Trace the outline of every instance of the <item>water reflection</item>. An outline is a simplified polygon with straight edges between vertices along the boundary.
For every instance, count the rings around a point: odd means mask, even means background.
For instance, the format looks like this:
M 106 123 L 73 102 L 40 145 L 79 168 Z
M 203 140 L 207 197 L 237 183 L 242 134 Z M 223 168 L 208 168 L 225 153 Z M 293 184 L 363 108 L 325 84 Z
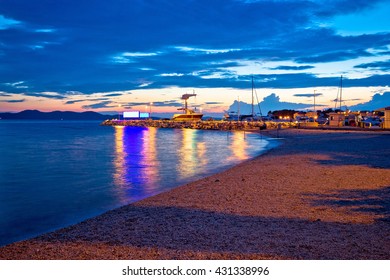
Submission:
M 197 144 L 197 150 L 198 166 L 200 166 L 202 168 L 206 168 L 207 165 L 209 161 L 208 162 L 207 153 L 207 147 L 205 142 L 203 141 L 204 142 L 199 141 Z
M 182 179 L 187 178 L 193 176 L 196 171 L 200 169 L 199 162 L 199 158 L 197 152 L 197 145 L 196 140 L 198 130 L 186 129 L 181 130 L 182 135 L 181 140 L 181 144 L 178 150 L 179 152 L 178 157 L 179 161 L 178 170 L 179 174 L 179 178 Z
M 185 129 L 166 129 L 131 127 L 115 127 L 115 150 L 113 164 L 114 169 L 113 180 L 115 187 L 115 192 L 121 204 L 132 202 L 158 193 L 188 182 L 211 174 L 257 155 L 265 148 L 267 141 L 261 140 L 256 134 L 246 138 L 243 132 L 230 132 L 226 138 L 226 132 Z
M 240 160 L 244 160 L 249 159 L 249 155 L 247 154 L 248 144 L 245 137 L 245 132 L 234 132 L 230 135 L 230 139 L 231 143 L 229 146 L 232 153 L 232 156 L 228 159 L 233 161 L 238 159 Z
M 119 190 L 123 188 L 126 184 L 125 179 L 126 175 L 125 166 L 125 161 L 124 142 L 123 138 L 124 132 L 124 128 L 126 127 L 120 126 L 116 126 L 114 127 L 115 131 L 115 155 L 113 163 L 115 172 L 114 171 L 113 177 L 115 185 L 119 187 Z
M 140 171 L 142 178 L 146 178 L 147 180 L 145 183 L 145 192 L 152 194 L 156 191 L 158 180 L 160 179 L 160 175 L 158 171 L 160 165 L 157 159 L 156 138 L 157 132 L 157 128 L 151 127 L 142 131 L 142 142 L 143 146 L 141 152 L 141 157 L 143 169 L 142 167 Z
M 156 158 L 156 128 L 147 128 L 131 127 L 115 126 L 115 157 L 113 161 L 114 167 L 114 172 L 113 177 L 116 188 L 116 193 L 121 203 L 128 203 L 130 198 L 134 201 L 154 194 L 158 177 L 158 162 Z

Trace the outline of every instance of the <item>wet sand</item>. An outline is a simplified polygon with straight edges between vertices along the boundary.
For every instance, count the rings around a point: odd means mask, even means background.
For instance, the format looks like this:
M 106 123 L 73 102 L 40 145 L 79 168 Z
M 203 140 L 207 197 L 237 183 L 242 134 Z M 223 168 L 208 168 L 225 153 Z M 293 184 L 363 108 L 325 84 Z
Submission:
M 242 259 L 390 259 L 390 132 L 364 132 L 285 129 L 279 132 L 282 145 L 261 156 L 238 165 L 228 170 L 135 203 L 117 209 L 70 227 L 0 248 L 0 259 Z M 276 136 L 275 129 L 261 132 L 269 136 Z

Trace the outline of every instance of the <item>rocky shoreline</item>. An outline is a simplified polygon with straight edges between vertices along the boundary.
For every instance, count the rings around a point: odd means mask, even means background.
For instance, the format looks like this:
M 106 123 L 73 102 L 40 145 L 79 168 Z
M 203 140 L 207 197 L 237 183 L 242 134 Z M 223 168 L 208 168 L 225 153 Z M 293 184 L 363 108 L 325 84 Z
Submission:
M 259 121 L 218 121 L 214 120 L 204 121 L 192 121 L 182 122 L 170 120 L 154 120 L 150 119 L 136 120 L 117 120 L 105 120 L 100 124 L 104 126 L 121 126 L 144 127 L 169 128 L 176 128 L 183 129 L 181 128 L 208 130 L 221 130 L 225 131 L 236 130 L 256 131 L 268 129 L 273 130 L 278 129 L 297 128 L 301 129 L 324 130 L 331 130 L 364 131 L 390 131 L 390 129 L 374 128 L 365 128 L 345 126 L 339 127 L 333 127 L 326 125 L 316 126 L 310 125 L 313 123 L 301 123 L 285 121 L 265 121 L 267 122 Z
M 255 121 L 251 122 L 241 121 L 202 121 L 182 122 L 170 120 L 153 120 L 147 119 L 145 120 L 107 120 L 101 123 L 101 125 L 108 126 L 129 126 L 146 127 L 169 128 L 188 128 L 192 129 L 213 130 L 251 130 L 270 129 L 278 127 L 275 122 L 269 122 Z M 294 123 L 285 122 L 281 122 L 280 124 L 282 128 L 295 127 Z

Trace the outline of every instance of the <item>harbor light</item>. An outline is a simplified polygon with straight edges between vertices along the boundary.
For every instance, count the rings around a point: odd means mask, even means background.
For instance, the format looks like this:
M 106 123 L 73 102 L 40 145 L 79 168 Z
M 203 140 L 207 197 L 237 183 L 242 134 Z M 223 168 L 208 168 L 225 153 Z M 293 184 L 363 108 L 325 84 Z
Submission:
M 119 109 L 118 110 L 118 120 L 120 120 L 121 108 L 121 104 L 118 104 Z

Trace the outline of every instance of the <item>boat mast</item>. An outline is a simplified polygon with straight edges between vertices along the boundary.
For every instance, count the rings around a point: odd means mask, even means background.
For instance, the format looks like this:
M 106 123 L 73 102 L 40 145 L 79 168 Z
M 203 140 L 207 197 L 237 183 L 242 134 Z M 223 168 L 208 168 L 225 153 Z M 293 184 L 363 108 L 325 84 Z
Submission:
M 189 98 L 190 97 L 196 96 L 196 94 L 194 93 L 192 94 L 183 94 L 181 98 L 181 99 L 185 101 L 185 105 L 184 110 L 186 114 L 188 111 L 188 105 L 187 101 Z
M 238 103 L 237 107 L 238 105 L 237 109 L 238 107 L 237 114 L 237 120 L 240 121 L 240 100 L 238 95 Z
M 342 81 L 343 77 L 341 74 L 340 85 L 340 95 L 339 108 L 341 112 L 342 100 Z
M 251 108 L 252 114 L 252 118 L 254 118 L 254 91 L 253 93 L 254 89 L 254 85 L 253 76 L 252 74 L 252 99 Z

